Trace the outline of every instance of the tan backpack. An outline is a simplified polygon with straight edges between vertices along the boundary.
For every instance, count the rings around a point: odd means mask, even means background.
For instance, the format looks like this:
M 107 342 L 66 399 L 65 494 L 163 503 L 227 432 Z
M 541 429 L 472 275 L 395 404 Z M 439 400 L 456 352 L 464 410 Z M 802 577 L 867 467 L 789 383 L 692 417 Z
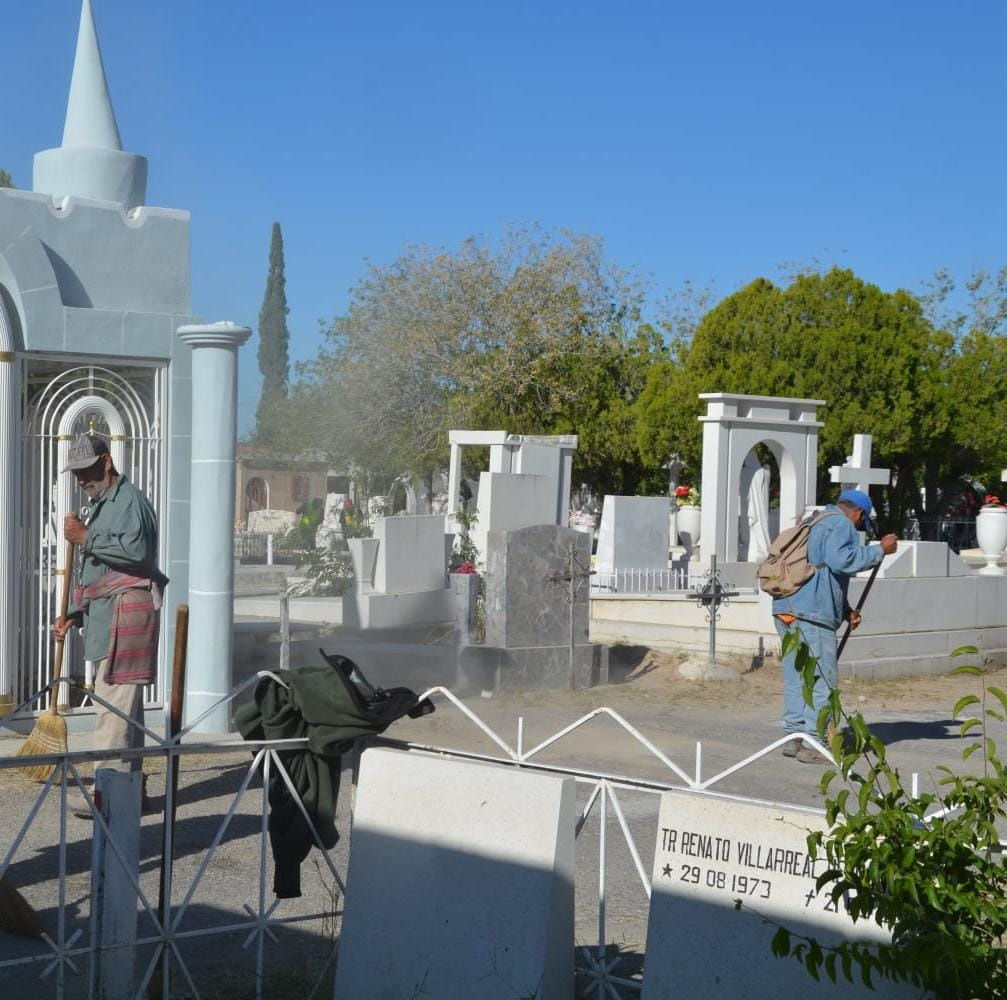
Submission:
M 828 516 L 839 515 L 839 511 L 823 511 L 782 532 L 770 543 L 769 554 L 757 567 L 758 587 L 775 598 L 789 597 L 801 588 L 815 573 L 818 567 L 808 562 L 808 543 L 811 527 Z

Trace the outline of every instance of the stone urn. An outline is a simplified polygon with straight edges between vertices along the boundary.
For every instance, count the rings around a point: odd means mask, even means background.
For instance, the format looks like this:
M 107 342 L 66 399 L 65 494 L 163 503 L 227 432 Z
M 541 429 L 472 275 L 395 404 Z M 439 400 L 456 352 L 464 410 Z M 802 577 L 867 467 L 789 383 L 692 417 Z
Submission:
M 987 564 L 979 573 L 990 575 L 1003 575 L 1005 571 L 998 563 L 1007 545 L 1007 506 L 985 506 L 980 509 L 976 521 L 976 534 L 978 543 Z
M 701 506 L 679 506 L 677 514 L 677 527 L 679 541 L 686 551 L 686 557 L 691 558 L 694 548 L 700 540 Z

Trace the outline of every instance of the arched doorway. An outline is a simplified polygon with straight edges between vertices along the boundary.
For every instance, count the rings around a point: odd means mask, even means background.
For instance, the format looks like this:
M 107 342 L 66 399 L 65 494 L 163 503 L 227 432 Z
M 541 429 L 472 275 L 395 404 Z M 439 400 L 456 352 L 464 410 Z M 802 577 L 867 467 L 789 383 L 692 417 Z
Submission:
M 777 453 L 784 454 L 777 442 L 761 442 L 750 450 L 743 461 L 739 484 L 740 504 L 738 523 L 738 561 L 759 562 L 768 554 L 768 545 L 780 530 L 779 504 L 781 479 Z
M 23 360 L 21 425 L 23 460 L 19 499 L 21 516 L 19 638 L 16 701 L 23 701 L 51 680 L 54 653 L 50 627 L 60 605 L 66 547 L 62 535 L 63 517 L 72 511 L 88 519 L 88 500 L 70 476 L 59 472 L 66 464 L 68 450 L 76 435 L 89 432 L 107 439 L 116 469 L 128 477 L 150 500 L 160 518 L 164 506 L 163 477 L 164 366 L 138 363 L 127 365 L 68 364 L 50 359 L 29 357 Z M 64 647 L 63 674 L 86 678 L 80 634 L 72 631 Z M 159 703 L 160 679 L 145 689 L 145 704 L 152 706 Z M 67 689 L 60 687 L 61 700 Z
M 247 483 L 245 487 L 244 504 L 245 508 L 244 512 L 246 524 L 250 512 L 269 508 L 269 494 L 268 485 L 261 477 L 253 476 Z

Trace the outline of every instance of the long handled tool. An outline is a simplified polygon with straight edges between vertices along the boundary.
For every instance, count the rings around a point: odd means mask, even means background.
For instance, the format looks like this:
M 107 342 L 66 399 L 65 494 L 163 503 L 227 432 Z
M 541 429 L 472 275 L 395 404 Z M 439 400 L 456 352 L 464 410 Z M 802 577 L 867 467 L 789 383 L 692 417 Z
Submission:
M 177 608 L 170 708 L 166 735 L 170 741 L 182 729 L 189 607 L 185 603 Z M 171 808 L 164 811 L 158 911 L 164 921 L 169 890 L 168 879 L 169 845 L 173 844 L 173 834 L 176 815 L 179 760 L 177 755 L 171 755 L 166 779 L 166 805 L 170 794 Z M 147 997 L 151 1000 L 160 1000 L 163 996 L 163 966 L 165 959 L 163 947 L 148 984 Z
M 863 606 L 878 574 L 881 564 L 879 561 L 873 568 L 870 576 L 858 601 L 855 611 L 859 613 Z M 841 655 L 846 644 L 852 632 L 852 624 L 848 624 L 845 632 L 841 640 L 837 649 L 837 660 Z
M 65 753 L 68 748 L 68 734 L 66 719 L 58 713 L 58 685 L 54 685 L 49 692 L 48 711 L 40 716 L 26 741 L 17 752 L 15 756 L 29 756 L 42 754 Z M 73 542 L 67 542 L 66 556 L 60 605 L 60 618 L 65 619 L 67 615 L 72 579 L 75 546 Z M 27 776 L 38 781 L 46 781 L 56 768 L 56 764 L 40 764 L 19 769 Z M 53 680 L 61 675 L 63 662 L 65 639 L 57 639 L 55 645 L 55 657 L 53 671 Z

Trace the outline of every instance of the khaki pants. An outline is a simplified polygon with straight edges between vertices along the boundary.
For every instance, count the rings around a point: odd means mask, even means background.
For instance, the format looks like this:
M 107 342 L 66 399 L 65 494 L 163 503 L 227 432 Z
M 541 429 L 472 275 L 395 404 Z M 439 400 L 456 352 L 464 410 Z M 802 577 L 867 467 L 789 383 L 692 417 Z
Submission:
M 96 726 L 94 736 L 94 750 L 144 747 L 145 735 L 141 729 L 130 723 L 95 701 L 96 715 Z M 143 684 L 108 684 L 105 677 L 108 660 L 104 659 L 95 662 L 95 693 L 117 708 L 125 715 L 142 725 L 144 720 L 143 705 Z M 142 758 L 136 757 L 128 760 L 114 759 L 95 762 L 95 770 L 102 768 L 137 771 L 142 770 Z

